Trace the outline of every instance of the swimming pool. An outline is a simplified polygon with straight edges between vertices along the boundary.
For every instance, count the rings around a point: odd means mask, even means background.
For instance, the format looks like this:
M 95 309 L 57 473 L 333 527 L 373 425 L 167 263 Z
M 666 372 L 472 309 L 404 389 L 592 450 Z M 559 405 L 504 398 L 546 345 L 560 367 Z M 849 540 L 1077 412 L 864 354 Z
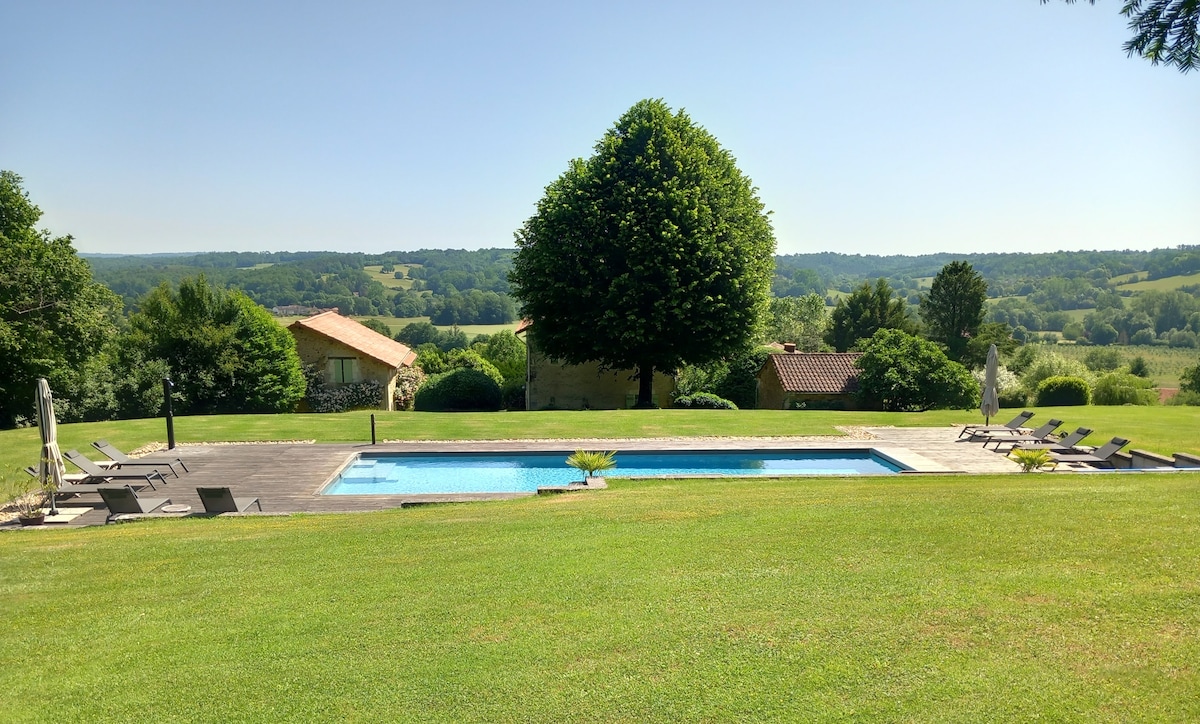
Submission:
M 511 454 L 358 453 L 320 492 L 326 495 L 404 495 L 482 493 L 536 493 L 539 487 L 562 486 L 582 481 L 582 472 L 565 465 L 569 452 Z M 617 452 L 617 468 L 603 472 L 603 477 L 701 476 L 881 475 L 900 472 L 902 466 L 870 449 L 828 451 L 818 450 L 790 451 L 723 451 Z

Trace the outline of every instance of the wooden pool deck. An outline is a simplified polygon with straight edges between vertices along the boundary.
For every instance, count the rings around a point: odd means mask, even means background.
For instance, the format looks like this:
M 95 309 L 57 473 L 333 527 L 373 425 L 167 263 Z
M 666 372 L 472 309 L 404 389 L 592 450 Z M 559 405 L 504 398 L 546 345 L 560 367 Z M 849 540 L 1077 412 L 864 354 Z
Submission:
M 512 452 L 567 451 L 578 449 L 675 450 L 824 449 L 874 448 L 921 473 L 1016 473 L 1016 464 L 977 443 L 959 441 L 957 427 L 929 428 L 858 428 L 848 437 L 627 439 L 419 442 L 397 442 L 378 444 L 339 444 L 271 443 L 180 445 L 169 456 L 183 458 L 191 472 L 170 478 L 155 491 L 144 489 L 138 495 L 149 498 L 170 498 L 172 504 L 189 506 L 192 514 L 204 511 L 195 488 L 199 486 L 227 486 L 237 498 L 259 498 L 265 514 L 362 512 L 438 502 L 461 502 L 518 497 L 526 494 L 467 494 L 407 496 L 324 496 L 318 492 L 357 452 Z M 76 513 L 68 522 L 47 524 L 44 528 L 105 524 L 107 512 L 97 493 L 87 493 L 59 500 L 59 507 Z M 165 453 L 144 460 L 166 459 Z

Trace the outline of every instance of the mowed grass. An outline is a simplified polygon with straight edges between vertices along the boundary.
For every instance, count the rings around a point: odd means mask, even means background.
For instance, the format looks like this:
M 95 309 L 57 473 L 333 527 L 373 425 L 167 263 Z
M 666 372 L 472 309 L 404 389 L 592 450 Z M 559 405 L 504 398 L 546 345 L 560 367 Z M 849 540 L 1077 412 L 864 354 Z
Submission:
M 463 440 L 714 437 L 750 437 L 840 435 L 839 426 L 948 426 L 982 421 L 977 411 L 935 411 L 916 413 L 756 410 L 615 410 L 461 413 L 375 412 L 377 440 Z M 1095 431 L 1084 443 L 1098 445 L 1118 435 L 1134 441 L 1130 447 L 1168 455 L 1175 452 L 1200 453 L 1200 407 L 1116 407 L 1086 406 L 1035 409 L 1034 423 L 1053 417 L 1064 420 L 1067 431 L 1083 425 Z M 336 414 L 185 416 L 175 418 L 175 434 L 178 443 L 311 440 L 319 442 L 363 442 L 371 440 L 370 410 Z M 167 439 L 162 418 L 59 425 L 60 447 L 64 450 L 75 448 L 99 459 L 89 443 L 104 438 L 125 451 Z M 0 431 L 0 477 L 26 477 L 19 468 L 37 463 L 41 442 L 36 428 Z M 1005 409 L 992 421 L 999 424 L 1010 420 L 1018 410 Z
M 1200 475 L 1074 475 L 776 480 L 617 481 L 609 491 L 350 515 L 164 520 L 89 529 L 0 535 L 0 681 L 6 721 L 777 721 L 818 720 L 907 721 L 1194 721 L 1200 718 Z

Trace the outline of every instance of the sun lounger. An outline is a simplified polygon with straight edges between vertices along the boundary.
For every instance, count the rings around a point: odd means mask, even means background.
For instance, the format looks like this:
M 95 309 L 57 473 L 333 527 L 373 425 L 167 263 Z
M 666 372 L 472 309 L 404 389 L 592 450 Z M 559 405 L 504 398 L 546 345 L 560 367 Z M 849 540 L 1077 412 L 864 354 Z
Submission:
M 240 513 L 247 511 L 251 506 L 257 506 L 261 513 L 262 507 L 258 498 L 234 498 L 229 487 L 197 487 L 196 490 L 205 509 L 206 513 L 218 514 L 227 512 Z
M 1045 424 L 1035 430 L 1028 435 L 998 434 L 986 434 L 983 443 L 984 449 L 990 443 L 995 442 L 997 451 L 1001 443 L 1015 444 L 1019 442 L 1044 442 L 1053 434 L 1055 430 L 1063 424 L 1061 420 L 1051 419 Z
M 168 467 L 175 477 L 179 477 L 174 465 L 178 464 L 186 472 L 190 472 L 182 459 L 177 457 L 170 461 L 164 461 L 158 462 L 151 460 L 132 459 L 120 450 L 113 446 L 105 440 L 98 440 L 91 443 L 92 447 L 110 459 L 120 469 L 132 466 L 147 466 Z M 112 466 L 104 466 L 110 469 Z
M 155 470 L 147 473 L 141 472 L 102 469 L 92 461 L 75 450 L 64 452 L 62 456 L 89 476 L 82 482 L 89 483 L 95 482 L 100 483 L 114 481 L 139 480 L 145 481 L 152 489 L 156 489 L 153 483 L 155 479 L 165 484 L 165 479 L 159 471 Z
M 131 486 L 124 485 L 122 486 L 99 486 L 97 489 L 109 511 L 108 520 L 112 520 L 115 516 L 123 514 L 143 514 L 150 513 L 162 506 L 171 504 L 171 500 L 167 498 L 160 499 L 140 498 Z
M 1079 452 L 1075 447 L 1093 432 L 1092 428 L 1080 427 L 1073 432 L 1056 441 L 1049 440 L 1038 443 L 1020 443 L 1014 446 L 1015 449 L 1037 450 L 1042 449 L 1052 452 L 1071 453 Z
M 1081 463 L 1091 465 L 1095 467 L 1115 467 L 1110 459 L 1119 450 L 1129 444 L 1129 440 L 1114 436 L 1112 440 L 1089 454 L 1071 453 L 1061 453 L 1051 452 L 1051 461 L 1056 465 L 1062 463 Z
M 87 475 L 83 473 L 70 473 L 63 476 L 64 484 L 82 483 L 86 480 Z M 23 470 L 32 477 L 40 479 L 40 471 L 35 466 L 26 466 Z
M 1024 411 L 1004 425 L 968 425 L 964 427 L 959 436 L 968 435 L 970 440 L 985 433 L 999 432 L 1003 432 L 1007 431 L 1012 434 L 1020 434 L 1025 430 L 1024 425 L 1028 420 L 1034 416 L 1034 412 Z

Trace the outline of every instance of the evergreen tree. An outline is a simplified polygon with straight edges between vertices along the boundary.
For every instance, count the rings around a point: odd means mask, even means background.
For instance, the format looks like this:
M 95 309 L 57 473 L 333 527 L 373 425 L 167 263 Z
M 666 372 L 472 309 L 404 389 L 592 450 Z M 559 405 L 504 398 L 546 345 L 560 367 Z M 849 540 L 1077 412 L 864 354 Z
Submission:
M 840 299 L 831 315 L 830 324 L 824 340 L 839 352 L 857 348 L 860 340 L 870 339 L 879 329 L 896 329 L 907 332 L 914 332 L 916 326 L 908 313 L 907 301 L 895 297 L 892 288 L 884 278 L 879 278 L 873 287 L 869 282 L 865 282 L 846 298 Z
M 920 302 L 920 315 L 927 328 L 927 337 L 945 347 L 949 358 L 955 361 L 963 360 L 970 341 L 978 332 L 986 314 L 987 285 L 982 276 L 967 262 L 955 261 L 943 267 L 934 278 L 930 291 Z

